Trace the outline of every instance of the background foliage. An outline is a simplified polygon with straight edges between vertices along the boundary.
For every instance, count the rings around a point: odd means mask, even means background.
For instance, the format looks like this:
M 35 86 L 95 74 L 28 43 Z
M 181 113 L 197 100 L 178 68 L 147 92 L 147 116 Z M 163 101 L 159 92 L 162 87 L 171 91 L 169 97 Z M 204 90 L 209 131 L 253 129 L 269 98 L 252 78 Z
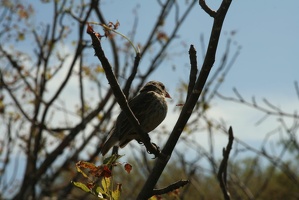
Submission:
M 0 162 L 0 198 L 29 199 L 39 199 L 50 197 L 61 199 L 80 199 L 93 197 L 73 186 L 71 181 L 83 181 L 82 175 L 78 173 L 75 166 L 80 159 L 99 165 L 103 164 L 103 159 L 99 154 L 101 144 L 105 140 L 119 110 L 100 63 L 95 57 L 90 38 L 86 33 L 87 21 L 107 24 L 111 21 L 116 24 L 115 19 L 109 19 L 105 16 L 116 9 L 106 1 L 47 1 L 43 0 L 35 2 L 13 0 L 13 1 L 2 0 L 0 11 L 0 115 Z M 235 105 L 240 104 L 264 115 L 257 123 L 261 124 L 270 119 L 275 121 L 267 134 L 261 133 L 264 139 L 260 147 L 239 138 L 236 131 L 233 149 L 230 156 L 228 168 L 228 189 L 233 199 L 298 199 L 298 149 L 298 116 L 295 108 L 289 113 L 265 98 L 262 105 L 254 97 L 250 99 L 243 97 L 242 92 L 234 88 L 232 97 L 222 94 L 221 87 L 242 50 L 234 38 L 236 32 L 232 30 L 221 37 L 223 50 L 218 52 L 212 73 L 172 156 L 170 162 L 158 182 L 157 188 L 162 188 L 181 179 L 189 179 L 191 184 L 160 197 L 167 199 L 222 199 L 223 196 L 216 177 L 221 159 L 221 149 L 226 143 L 228 126 L 225 117 L 220 119 L 212 113 L 215 102 L 229 102 Z M 188 20 L 195 20 L 189 17 L 191 11 L 203 12 L 197 1 L 172 1 L 155 1 L 154 17 L 144 17 L 138 10 L 140 5 L 135 5 L 126 14 L 128 18 L 133 19 L 133 23 L 128 23 L 126 19 L 118 19 L 120 23 L 119 31 L 126 35 L 139 47 L 142 57 L 134 82 L 128 81 L 134 63 L 135 53 L 126 40 L 114 34 L 102 39 L 103 48 L 107 54 L 116 76 L 126 95 L 134 96 L 145 82 L 151 79 L 161 80 L 173 92 L 167 121 L 150 135 L 159 146 L 163 146 L 181 109 L 178 105 L 184 103 L 188 87 L 190 66 L 178 66 L 175 62 L 176 58 L 188 60 L 189 43 L 185 43 L 185 37 L 181 31 Z M 129 175 L 122 169 L 114 169 L 113 182 L 122 184 L 121 199 L 135 199 L 154 164 L 151 155 L 147 154 L 144 147 L 135 142 L 119 152 L 126 155 L 119 162 L 129 162 L 133 167 Z M 198 52 L 198 62 L 201 63 L 207 44 L 205 36 L 201 35 L 200 42 L 196 41 Z M 295 82 L 295 91 L 299 98 L 299 83 Z M 98 32 L 103 33 L 101 26 L 93 26 Z M 147 22 L 147 29 L 139 30 L 143 24 Z M 279 138 L 273 142 L 272 137 Z

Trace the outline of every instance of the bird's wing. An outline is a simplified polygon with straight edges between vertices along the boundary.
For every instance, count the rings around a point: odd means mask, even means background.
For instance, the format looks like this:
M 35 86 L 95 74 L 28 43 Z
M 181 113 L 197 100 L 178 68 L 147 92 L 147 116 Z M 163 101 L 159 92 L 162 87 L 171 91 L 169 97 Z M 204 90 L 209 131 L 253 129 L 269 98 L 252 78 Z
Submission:
M 150 92 L 148 93 L 142 93 L 138 95 L 134 98 L 129 101 L 129 105 L 135 116 L 138 120 L 140 124 L 142 124 L 144 119 L 145 119 L 148 112 L 148 106 L 149 106 L 154 94 Z M 119 116 L 117 122 L 120 123 L 115 126 L 118 127 L 119 127 L 120 138 L 128 134 L 134 133 L 135 132 L 133 127 L 131 125 L 126 116 L 124 112 L 122 111 Z

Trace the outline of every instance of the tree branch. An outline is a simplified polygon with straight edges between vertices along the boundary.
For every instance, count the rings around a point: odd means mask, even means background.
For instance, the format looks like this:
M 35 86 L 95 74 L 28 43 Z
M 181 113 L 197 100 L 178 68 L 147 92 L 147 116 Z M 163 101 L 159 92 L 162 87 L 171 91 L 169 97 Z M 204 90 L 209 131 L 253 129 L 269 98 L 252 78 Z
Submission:
M 227 167 L 230 151 L 231 151 L 234 138 L 232 128 L 230 127 L 228 131 L 229 136 L 229 140 L 227 145 L 226 148 L 223 149 L 223 158 L 220 165 L 217 177 L 223 194 L 225 200 L 230 200 L 230 194 L 228 190 L 227 189 Z
M 196 78 L 198 71 L 197 61 L 196 50 L 193 45 L 191 45 L 189 51 L 189 56 L 191 68 L 189 78 L 188 91 L 186 99 L 187 102 L 187 100 L 191 94 L 194 88 L 195 82 L 196 82 Z
M 195 85 L 194 89 L 183 108 L 181 113 L 165 146 L 162 151 L 162 153 L 166 157 L 159 157 L 151 173 L 138 196 L 137 199 L 148 199 L 151 195 L 152 191 L 163 171 L 169 159 L 186 124 L 192 113 L 192 111 L 197 102 L 199 97 L 208 77 L 210 71 L 214 63 L 216 52 L 221 31 L 224 19 L 231 2 L 231 0 L 223 0 L 221 5 L 217 12 L 217 14 L 214 19 L 214 22 L 209 43 L 205 59 L 201 70 L 198 78 Z
M 217 13 L 209 8 L 206 4 L 205 0 L 199 0 L 199 4 L 205 12 L 211 16 L 211 17 L 215 18 L 215 17 Z
M 139 123 L 137 119 L 134 115 L 128 104 L 128 102 L 123 92 L 120 88 L 120 87 L 112 70 L 112 68 L 102 49 L 100 40 L 97 36 L 97 32 L 96 34 L 90 26 L 89 26 L 87 30 L 87 33 L 91 36 L 92 42 L 92 44 L 95 50 L 95 55 L 97 56 L 101 63 L 105 71 L 105 74 L 113 92 L 117 101 L 121 108 L 125 113 L 129 121 L 134 128 L 140 135 L 142 139 L 141 139 L 144 144 L 145 145 L 148 152 L 153 154 L 157 157 L 160 153 L 160 151 L 150 142 L 150 138 L 147 133 L 144 132 Z
M 152 196 L 153 195 L 160 195 L 168 193 L 173 191 L 181 187 L 183 187 L 190 182 L 188 181 L 190 180 L 182 180 L 178 181 L 166 187 L 161 189 L 157 189 L 153 190 Z

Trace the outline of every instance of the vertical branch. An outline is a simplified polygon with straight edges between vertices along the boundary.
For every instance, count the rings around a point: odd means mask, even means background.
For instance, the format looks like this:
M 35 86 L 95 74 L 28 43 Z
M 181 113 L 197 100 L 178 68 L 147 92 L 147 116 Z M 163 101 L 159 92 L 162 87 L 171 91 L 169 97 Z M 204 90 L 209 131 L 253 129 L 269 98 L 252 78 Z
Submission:
M 83 69 L 82 57 L 80 58 L 79 71 L 79 75 L 78 73 L 79 79 L 79 84 L 80 92 L 81 108 L 81 117 L 82 121 L 84 119 L 85 109 L 84 91 L 83 82 L 82 71 L 83 71 L 82 67 Z
M 188 91 L 186 99 L 187 102 L 187 100 L 191 94 L 194 88 L 195 82 L 196 82 L 196 78 L 198 70 L 197 61 L 196 50 L 193 45 L 191 45 L 189 51 L 189 56 L 191 68 L 189 78 Z
M 141 57 L 140 53 L 137 53 L 137 55 L 135 57 L 134 65 L 132 69 L 131 75 L 129 77 L 123 90 L 124 93 L 127 98 L 128 98 L 129 90 L 134 79 L 137 73 L 137 71 Z
M 232 148 L 233 140 L 234 140 L 233 131 L 231 127 L 230 127 L 228 131 L 229 136 L 229 140 L 227 145 L 226 148 L 223 149 L 223 158 L 220 165 L 217 177 L 225 200 L 230 200 L 230 194 L 227 188 L 227 166 L 230 152 Z
M 298 98 L 299 101 L 299 86 L 297 81 L 294 82 L 294 83 L 296 94 Z

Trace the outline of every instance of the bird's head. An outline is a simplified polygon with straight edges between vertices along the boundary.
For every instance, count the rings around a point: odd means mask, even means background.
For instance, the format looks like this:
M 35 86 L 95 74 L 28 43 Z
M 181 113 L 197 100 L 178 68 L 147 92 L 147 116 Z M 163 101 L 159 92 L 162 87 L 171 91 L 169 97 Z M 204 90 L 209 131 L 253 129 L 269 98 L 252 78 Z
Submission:
M 169 94 L 166 90 L 164 84 L 158 81 L 151 81 L 147 83 L 146 84 L 140 91 L 140 93 L 144 92 L 153 91 L 159 94 L 164 96 L 166 98 L 171 98 Z

